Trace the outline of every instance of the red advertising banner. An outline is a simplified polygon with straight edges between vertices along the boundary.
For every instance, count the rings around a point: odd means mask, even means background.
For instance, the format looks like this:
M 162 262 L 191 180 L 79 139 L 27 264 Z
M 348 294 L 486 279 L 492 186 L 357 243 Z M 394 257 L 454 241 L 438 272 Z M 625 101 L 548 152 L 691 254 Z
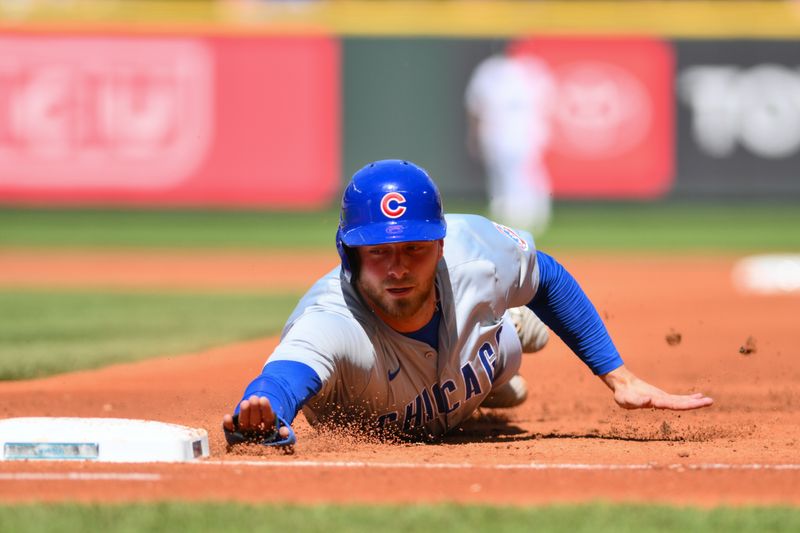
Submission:
M 665 194 L 671 187 L 674 176 L 674 58 L 670 46 L 662 41 L 646 38 L 530 38 L 513 43 L 509 52 L 515 56 L 534 58 L 548 67 L 554 87 L 547 126 L 549 139 L 543 156 L 557 197 L 605 197 L 653 198 Z
M 187 37 L 8 35 L 0 37 L 0 202 L 49 204 L 313 208 L 331 202 L 339 187 L 339 44 L 329 37 Z

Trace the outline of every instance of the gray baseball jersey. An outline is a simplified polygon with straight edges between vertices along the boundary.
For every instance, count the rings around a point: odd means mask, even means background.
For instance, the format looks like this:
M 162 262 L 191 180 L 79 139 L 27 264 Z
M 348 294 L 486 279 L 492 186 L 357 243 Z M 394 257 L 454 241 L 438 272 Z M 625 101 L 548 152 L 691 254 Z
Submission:
M 289 360 L 304 363 L 316 372 L 322 383 L 322 389 L 303 406 L 303 412 L 312 424 L 355 418 L 362 424 L 410 436 L 438 436 L 457 426 L 479 406 L 491 389 L 508 381 L 518 370 L 521 350 L 516 334 L 505 313 L 507 309 L 528 303 L 537 291 L 539 276 L 533 239 L 530 234 L 515 231 L 476 215 L 447 215 L 447 235 L 444 241 L 444 255 L 437 268 L 436 283 L 442 314 L 439 330 L 438 352 L 426 343 L 412 339 L 391 329 L 364 304 L 354 287 L 337 267 L 319 280 L 301 300 L 287 322 L 280 342 L 268 361 Z

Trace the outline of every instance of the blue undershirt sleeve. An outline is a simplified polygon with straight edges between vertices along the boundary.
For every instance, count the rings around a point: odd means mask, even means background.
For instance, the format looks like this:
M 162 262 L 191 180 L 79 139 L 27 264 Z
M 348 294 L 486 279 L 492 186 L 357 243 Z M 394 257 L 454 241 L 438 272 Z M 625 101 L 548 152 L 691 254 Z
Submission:
M 537 261 L 539 265 L 540 279 L 536 295 L 527 305 L 547 326 L 551 328 L 584 363 L 597 375 L 603 375 L 621 366 L 623 361 L 597 311 L 577 282 L 554 258 L 537 250 Z
M 265 365 L 261 374 L 252 381 L 245 390 L 242 400 L 254 395 L 267 397 L 274 413 L 286 423 L 291 424 L 302 405 L 321 390 L 322 383 L 316 372 L 309 366 L 301 362 L 285 360 L 278 360 Z M 239 403 L 233 413 L 239 415 Z

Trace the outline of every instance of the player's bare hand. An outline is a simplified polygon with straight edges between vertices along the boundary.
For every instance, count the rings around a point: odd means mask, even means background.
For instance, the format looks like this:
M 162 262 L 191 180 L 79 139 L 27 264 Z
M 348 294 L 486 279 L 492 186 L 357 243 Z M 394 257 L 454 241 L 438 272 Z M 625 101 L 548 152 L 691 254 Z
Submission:
M 264 435 L 270 433 L 273 429 L 275 425 L 275 415 L 267 398 L 254 395 L 240 403 L 239 408 L 238 420 L 234 420 L 234 417 L 230 414 L 223 415 L 223 426 L 228 432 L 238 431 L 244 434 Z M 289 436 L 289 428 L 284 426 L 280 428 L 278 433 L 281 438 L 285 438 Z
M 706 407 L 713 404 L 713 399 L 701 393 L 696 393 L 688 395 L 678 395 L 668 393 L 638 378 L 623 366 L 600 377 L 614 393 L 614 399 L 619 406 L 627 409 L 652 408 L 678 410 L 688 410 Z

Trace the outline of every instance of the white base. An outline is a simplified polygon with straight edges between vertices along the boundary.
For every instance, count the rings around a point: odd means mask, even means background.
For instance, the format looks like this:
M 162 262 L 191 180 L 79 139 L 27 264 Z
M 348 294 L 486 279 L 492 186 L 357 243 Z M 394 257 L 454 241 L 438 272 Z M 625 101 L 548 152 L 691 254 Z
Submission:
M 115 418 L 65 418 L 32 417 L 28 418 L 13 418 L 0 420 L 0 460 L 85 460 L 107 462 L 180 462 L 191 461 L 209 455 L 208 437 L 206 430 L 153 421 Z
M 800 293 L 800 254 L 767 254 L 749 256 L 738 261 L 733 270 L 733 280 L 736 287 L 743 292 L 747 293 L 770 294 L 779 294 Z

